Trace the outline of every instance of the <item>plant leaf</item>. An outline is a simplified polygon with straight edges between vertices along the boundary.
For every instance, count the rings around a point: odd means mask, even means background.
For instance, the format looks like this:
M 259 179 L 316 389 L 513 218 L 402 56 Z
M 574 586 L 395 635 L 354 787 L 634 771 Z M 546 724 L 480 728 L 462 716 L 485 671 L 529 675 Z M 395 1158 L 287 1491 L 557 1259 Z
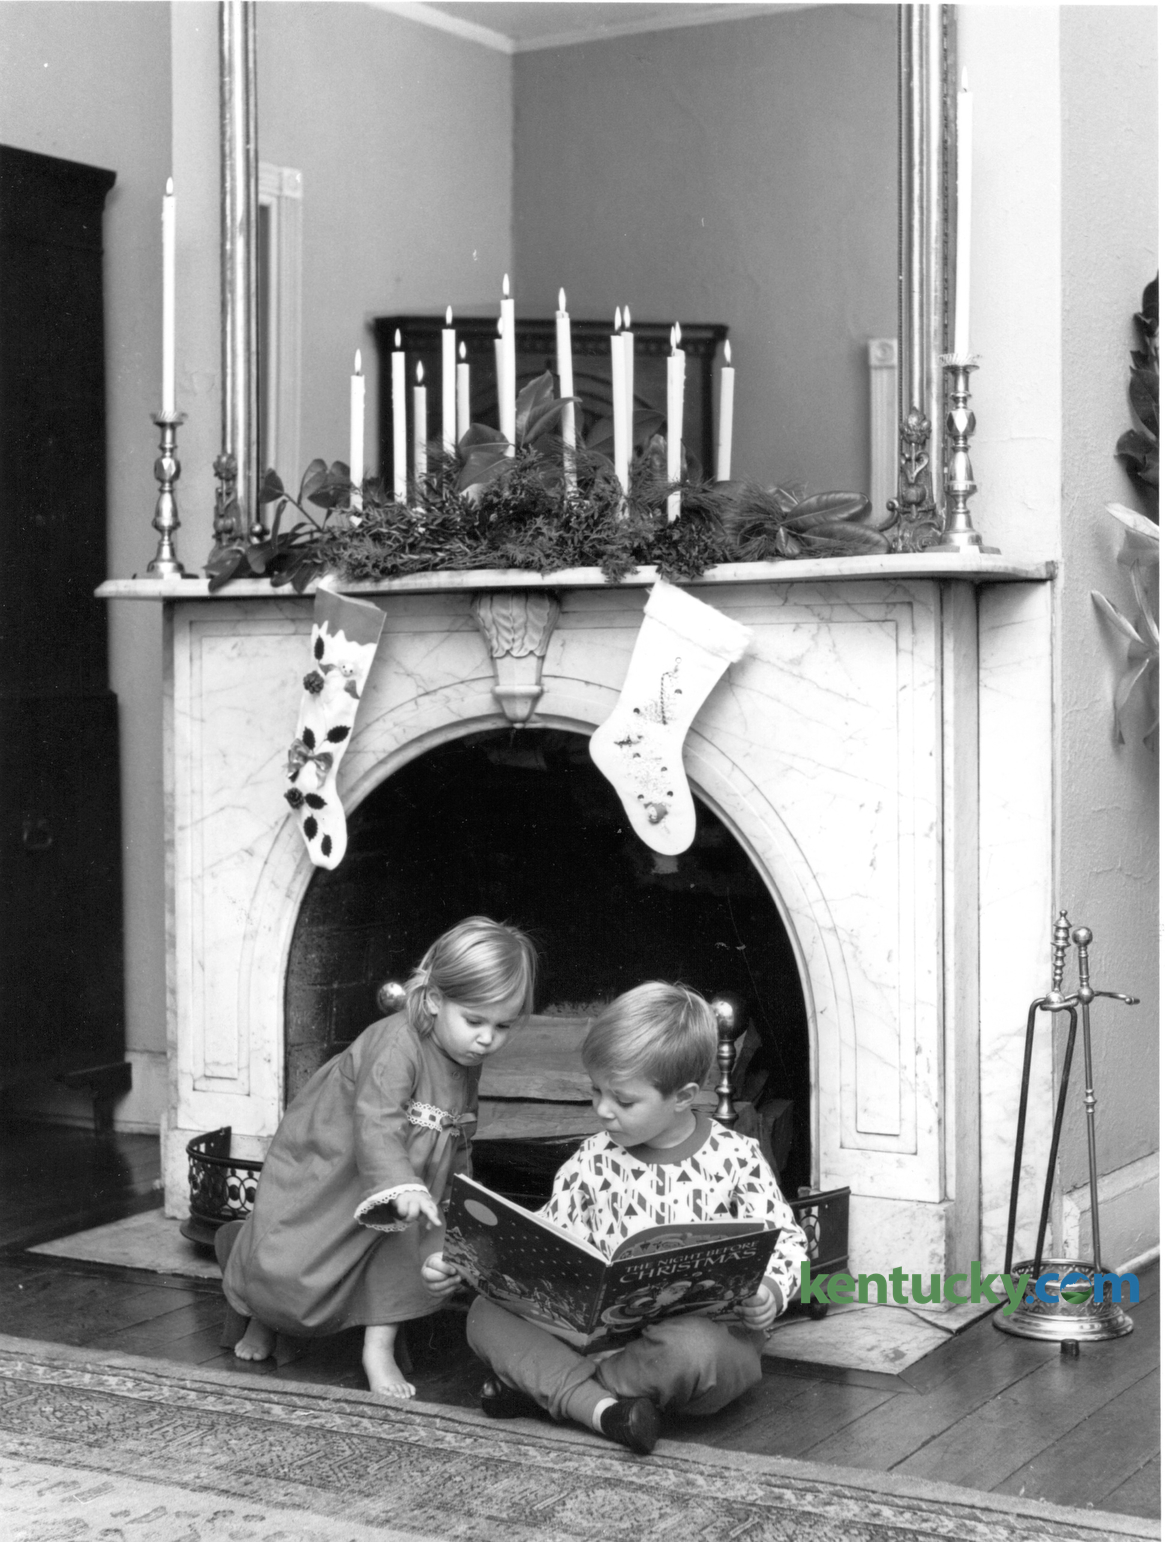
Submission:
M 221 589 L 238 571 L 245 561 L 245 550 L 241 546 L 229 545 L 215 551 L 208 560 L 205 570 L 209 580 L 208 591 L 214 593 Z
M 317 458 L 312 461 L 306 469 L 301 482 L 298 501 L 301 505 L 323 484 L 327 476 L 327 466 L 324 460 Z
M 1108 601 L 1106 597 L 1096 591 L 1090 591 L 1093 602 L 1100 612 L 1120 634 L 1132 643 L 1141 644 L 1142 640 L 1133 624 Z
M 284 495 L 285 490 L 281 479 L 274 468 L 268 468 L 265 473 L 259 495 L 259 501 L 261 505 L 275 501 Z

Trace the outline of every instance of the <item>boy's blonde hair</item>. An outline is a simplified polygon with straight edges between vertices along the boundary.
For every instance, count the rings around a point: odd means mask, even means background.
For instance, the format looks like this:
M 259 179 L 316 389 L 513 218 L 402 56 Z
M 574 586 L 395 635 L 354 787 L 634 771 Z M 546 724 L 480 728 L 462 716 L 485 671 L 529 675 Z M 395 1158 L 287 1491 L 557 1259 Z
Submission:
M 426 1004 L 426 994 L 434 988 L 444 997 L 462 1006 L 485 1008 L 516 1002 L 515 1017 L 527 1017 L 532 1009 L 538 957 L 531 939 L 518 929 L 483 916 L 472 916 L 455 925 L 432 944 L 405 984 L 405 1011 L 414 1030 L 423 1037 L 432 1031 L 435 1017 Z
M 698 993 L 681 984 L 670 985 L 659 981 L 639 985 L 610 1002 L 591 1023 L 582 1047 L 582 1060 L 588 1072 L 628 1077 L 641 1077 L 666 1096 L 693 1082 L 702 1084 L 713 1066 L 718 1042 L 716 1023 L 708 1004 Z

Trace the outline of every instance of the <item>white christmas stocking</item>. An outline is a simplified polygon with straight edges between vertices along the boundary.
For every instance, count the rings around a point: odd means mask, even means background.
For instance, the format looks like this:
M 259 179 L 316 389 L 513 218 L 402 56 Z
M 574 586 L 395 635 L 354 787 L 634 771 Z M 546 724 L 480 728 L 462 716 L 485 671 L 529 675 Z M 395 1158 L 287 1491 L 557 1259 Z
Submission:
M 673 855 L 687 850 L 695 837 L 695 810 L 682 762 L 683 741 L 694 717 L 728 665 L 741 657 L 750 639 L 748 629 L 675 586 L 659 580 L 652 589 L 618 705 L 589 741 L 592 761 L 617 790 L 635 833 L 654 851 Z
M 313 667 L 306 676 L 295 738 L 288 753 L 287 778 L 291 785 L 284 795 L 297 815 L 312 863 L 318 866 L 334 869 L 344 857 L 347 843 L 346 821 L 336 787 L 338 768 L 347 747 L 363 690 L 384 623 L 384 613 L 372 603 L 346 598 L 322 586 L 315 595 L 312 647 Z

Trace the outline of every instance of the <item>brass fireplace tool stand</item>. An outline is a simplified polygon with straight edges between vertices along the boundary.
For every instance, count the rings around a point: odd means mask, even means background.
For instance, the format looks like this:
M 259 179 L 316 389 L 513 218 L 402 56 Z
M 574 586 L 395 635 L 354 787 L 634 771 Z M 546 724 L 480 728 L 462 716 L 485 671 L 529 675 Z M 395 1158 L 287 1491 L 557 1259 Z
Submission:
M 1132 1332 L 1133 1321 L 1112 1298 L 1112 1282 L 1105 1282 L 1101 1301 L 1094 1300 L 1094 1283 L 1104 1272 L 1100 1229 L 1096 1146 L 1090 1010 L 1092 1002 L 1102 996 L 1135 1006 L 1139 1000 L 1121 992 L 1095 990 L 1090 982 L 1088 949 L 1093 937 L 1088 927 L 1071 928 L 1066 911 L 1061 911 L 1053 932 L 1054 965 L 1051 992 L 1031 1004 L 1028 1015 L 1003 1273 L 1031 1276 L 1033 1290 L 1010 1316 L 994 1315 L 994 1327 L 1013 1335 L 1047 1341 L 1101 1341 Z M 1040 1012 L 1068 1013 L 1069 1023 L 1042 1202 L 1034 1258 L 1012 1266 L 1036 1015 Z M 1044 1247 L 1079 1014 L 1082 1036 L 1085 1080 L 1084 1097 L 1087 1133 L 1093 1257 L 1091 1265 L 1077 1260 L 1044 1258 Z M 1034 1283 L 1045 1270 L 1061 1278 L 1071 1272 L 1081 1275 L 1076 1288 L 1064 1293 L 1051 1282 L 1044 1288 L 1051 1301 L 1044 1303 L 1034 1291 Z M 1077 947 L 1078 985 L 1074 994 L 1063 995 L 1064 970 L 1070 941 Z

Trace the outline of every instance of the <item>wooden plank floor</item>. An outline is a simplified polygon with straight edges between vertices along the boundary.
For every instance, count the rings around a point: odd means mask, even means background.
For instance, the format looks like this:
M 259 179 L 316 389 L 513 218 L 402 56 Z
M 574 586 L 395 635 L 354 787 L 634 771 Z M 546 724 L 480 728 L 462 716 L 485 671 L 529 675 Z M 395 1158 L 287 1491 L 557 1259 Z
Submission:
M 777 1454 L 930 1478 L 982 1489 L 1156 1518 L 1160 1515 L 1158 1264 L 1141 1273 L 1141 1302 L 1131 1310 L 1137 1330 L 1124 1339 L 1082 1348 L 1079 1358 L 1062 1357 L 1057 1348 L 1004 1336 L 983 1319 L 898 1377 L 770 1361 L 762 1383 L 720 1415 L 703 1421 L 671 1420 L 664 1432 L 673 1439 L 738 1451 Z M 315 1342 L 281 1340 L 276 1358 L 257 1366 L 242 1364 L 219 1345 L 223 1300 L 215 1284 L 27 1254 L 30 1236 L 61 1235 L 96 1221 L 76 1220 L 80 1191 L 63 1192 L 70 1166 L 84 1166 L 85 1141 L 71 1136 L 56 1146 L 41 1135 L 35 1160 L 14 1161 L 9 1141 L 0 1143 L 0 1178 L 6 1178 L 0 1209 L 0 1331 L 13 1335 L 147 1356 L 249 1376 L 362 1388 L 359 1331 Z M 462 1317 L 451 1311 L 409 1327 L 408 1342 L 418 1394 L 426 1402 L 475 1407 L 483 1371 L 465 1348 Z M 120 1203 L 127 1214 L 149 1202 L 157 1156 L 125 1145 L 114 1163 L 106 1151 L 104 1176 L 89 1174 L 89 1200 L 106 1220 Z

